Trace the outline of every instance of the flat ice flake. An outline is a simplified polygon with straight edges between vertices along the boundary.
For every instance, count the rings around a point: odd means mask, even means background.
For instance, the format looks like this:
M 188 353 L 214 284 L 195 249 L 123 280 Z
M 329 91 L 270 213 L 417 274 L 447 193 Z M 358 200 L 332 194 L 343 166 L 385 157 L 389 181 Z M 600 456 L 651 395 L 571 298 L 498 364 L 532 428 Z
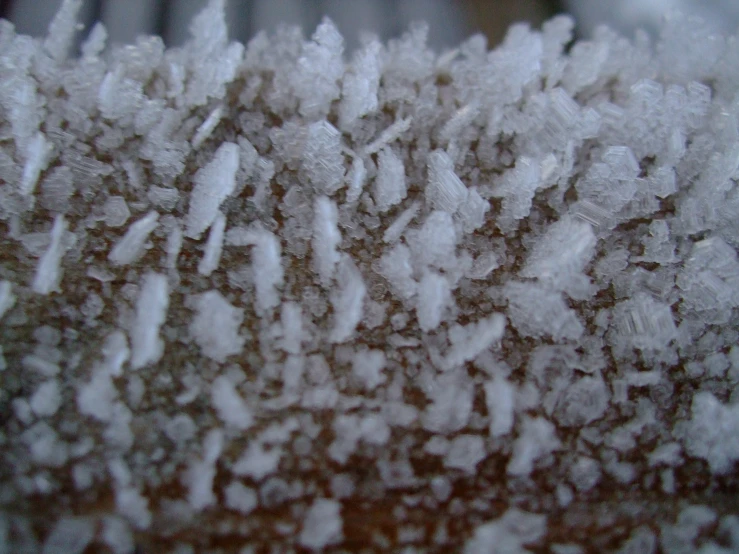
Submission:
M 201 350 L 202 354 L 212 359 L 222 363 L 230 356 L 238 354 L 243 350 L 245 338 L 238 333 L 244 317 L 244 310 L 231 305 L 221 293 L 215 290 L 211 290 L 195 296 L 191 299 L 191 305 L 196 312 L 189 326 L 190 333 Z
M 484 252 L 477 256 L 467 274 L 470 279 L 479 280 L 485 279 L 496 269 L 501 265 L 498 255 L 492 251 Z
M 612 314 L 612 339 L 620 347 L 630 347 L 650 351 L 658 351 L 666 347 L 673 339 L 677 338 L 677 328 L 675 324 L 670 306 L 654 299 L 646 293 L 638 292 L 631 299 L 618 303 L 614 308 Z
M 352 361 L 352 376 L 362 384 L 365 389 L 372 390 L 386 381 L 386 376 L 382 373 L 386 363 L 386 357 L 384 351 L 374 349 L 359 351 L 354 354 Z
M 406 177 L 403 162 L 390 148 L 383 148 L 378 155 L 378 169 L 372 192 L 376 207 L 380 212 L 384 212 L 388 210 L 393 206 L 401 202 L 407 195 Z
M 426 265 L 443 269 L 453 267 L 456 263 L 456 247 L 458 238 L 454 228 L 452 216 L 446 211 L 437 210 L 430 213 L 422 225 L 420 229 L 407 231 L 407 239 L 416 260 L 422 265 Z
M 59 290 L 59 283 L 61 279 L 61 269 L 60 264 L 65 251 L 63 240 L 67 228 L 67 224 L 63 216 L 57 214 L 50 235 L 50 242 L 48 247 L 42 256 L 38 264 L 34 278 L 32 287 L 34 291 L 39 294 L 46 295 Z
M 6 280 L 0 281 L 0 319 L 11 309 L 12 309 L 16 302 L 16 297 L 12 291 L 13 286 L 11 282 Z
M 302 165 L 309 182 L 317 194 L 333 195 L 342 186 L 344 177 L 344 168 L 340 132 L 330 123 L 324 120 L 313 123 L 308 127 Z
M 259 442 L 253 440 L 248 447 L 234 464 L 232 470 L 235 475 L 242 476 L 247 476 L 257 481 L 261 481 L 267 476 L 274 473 L 278 470 L 280 461 L 283 453 L 282 448 L 278 446 L 267 448 Z
M 452 469 L 458 469 L 470 474 L 475 474 L 477 465 L 486 457 L 484 441 L 480 436 L 464 434 L 456 437 L 451 441 L 449 450 L 446 455 L 443 461 L 443 466 Z
M 218 215 L 220 206 L 224 200 L 234 192 L 236 185 L 236 174 L 239 168 L 239 147 L 236 143 L 224 142 L 216 151 L 211 161 L 197 172 L 193 178 L 195 185 L 191 195 L 189 209 L 185 221 L 185 235 L 190 238 L 197 238 L 210 227 Z
M 131 214 L 125 199 L 121 196 L 110 196 L 108 198 L 103 206 L 103 212 L 105 224 L 109 227 L 119 227 L 125 224 L 128 220 Z
M 226 507 L 239 512 L 243 515 L 249 515 L 258 505 L 258 498 L 256 493 L 253 488 L 248 487 L 237 481 L 233 481 L 224 489 Z
M 146 529 L 150 526 L 152 519 L 152 515 L 148 506 L 148 499 L 139 492 L 136 488 L 129 486 L 124 486 L 117 489 L 115 493 L 115 502 L 117 512 L 131 522 L 136 527 L 141 530 Z
M 209 98 L 224 98 L 226 84 L 233 81 L 243 58 L 244 46 L 237 42 L 228 43 L 228 30 L 226 22 L 224 0 L 210 0 L 206 6 L 192 21 L 189 28 L 192 40 L 184 47 L 188 66 L 197 70 L 188 71 L 186 83 L 179 82 L 177 90 L 180 102 L 187 106 L 201 106 L 207 104 Z M 184 75 L 180 78 L 184 80 Z
M 575 312 L 566 305 L 560 293 L 546 289 L 536 284 L 510 281 L 504 287 L 504 293 L 509 300 L 508 315 L 512 324 L 522 335 L 535 337 L 550 336 L 558 341 L 565 339 L 577 339 L 583 334 L 584 329 Z
M 148 273 L 143 276 L 140 292 L 136 302 L 135 316 L 130 333 L 132 354 L 131 359 L 131 365 L 134 370 L 158 362 L 163 354 L 164 346 L 163 342 L 159 336 L 160 329 L 165 320 L 169 302 L 169 291 L 166 277 L 160 274 Z
M 43 417 L 52 416 L 56 413 L 62 402 L 59 383 L 57 379 L 51 379 L 41 384 L 32 395 L 29 403 L 31 408 L 37 416 Z
M 383 235 L 383 242 L 391 244 L 397 242 L 400 238 L 408 224 L 416 217 L 420 208 L 420 202 L 413 202 L 410 207 L 403 211 L 387 229 Z
M 44 42 L 44 48 L 54 61 L 58 63 L 64 61 L 67 57 L 72 46 L 77 29 L 79 11 L 82 5 L 82 0 L 63 0 L 61 6 L 52 20 L 49 26 L 48 34 Z
M 427 332 L 432 331 L 439 326 L 444 316 L 444 313 L 451 300 L 451 290 L 446 278 L 439 274 L 431 271 L 427 271 L 419 282 L 416 309 L 419 325 L 422 331 Z
M 684 429 L 683 442 L 687 453 L 691 456 L 703 459 L 707 462 L 712 472 L 718 474 L 727 474 L 733 469 L 735 462 L 739 460 L 739 404 L 722 404 L 711 392 L 698 392 L 693 398 L 691 408 L 691 419 L 686 422 Z
M 216 473 L 216 463 L 223 449 L 223 432 L 219 429 L 215 429 L 208 432 L 203 442 L 203 454 L 201 458 L 192 461 L 182 475 L 182 482 L 188 489 L 187 498 L 192 509 L 199 512 L 218 501 L 213 490 L 213 485 Z
M 93 25 L 88 37 L 81 46 L 81 51 L 83 58 L 92 59 L 96 58 L 104 51 L 108 37 L 108 34 L 104 24 L 102 22 L 98 22 Z
M 514 415 L 516 391 L 514 386 L 510 382 L 503 378 L 498 376 L 484 384 L 485 399 L 487 408 L 491 421 L 489 427 L 489 432 L 492 437 L 499 437 L 507 435 L 512 431 L 514 422 Z
M 24 166 L 20 184 L 20 194 L 24 196 L 29 196 L 34 192 L 39 178 L 40 172 L 45 169 L 48 161 L 48 157 L 51 151 L 51 146 L 47 141 L 43 133 L 37 132 L 28 144 L 26 155 L 26 161 Z
M 629 537 L 621 546 L 616 554 L 655 554 L 657 546 L 657 539 L 653 531 L 648 526 L 643 526 L 634 530 Z
M 74 517 L 62 517 L 52 529 L 45 541 L 40 554 L 82 554 L 88 546 L 94 539 L 96 527 L 96 523 L 92 518 Z
M 107 336 L 101 350 L 104 358 L 102 368 L 114 377 L 120 377 L 123 372 L 123 365 L 127 362 L 131 355 L 131 351 L 128 347 L 128 342 L 123 331 L 114 331 Z
M 639 174 L 639 165 L 631 149 L 625 146 L 611 146 L 602 154 L 602 162 L 592 164 L 585 177 L 577 182 L 576 186 L 580 200 L 588 200 L 607 207 L 614 213 L 625 207 L 634 197 L 637 191 L 637 184 L 636 179 Z
M 169 269 L 176 269 L 177 265 L 177 261 L 183 245 L 183 233 L 179 224 L 175 224 L 169 233 L 166 240 L 165 250 L 167 255 L 166 260 L 166 267 Z
M 344 48 L 342 36 L 331 20 L 324 18 L 315 31 L 310 42 L 304 44 L 295 72 L 292 76 L 292 82 L 296 95 L 299 99 L 299 113 L 308 119 L 324 117 L 328 114 L 331 102 L 339 97 L 340 91 L 338 83 L 341 79 L 344 72 L 344 63 L 342 57 Z
M 599 376 L 584 376 L 566 388 L 555 410 L 555 417 L 562 426 L 569 427 L 582 427 L 602 417 L 607 409 L 610 396 L 606 384 Z
M 590 225 L 570 217 L 566 216 L 549 227 L 542 237 L 537 240 L 520 274 L 525 277 L 535 277 L 548 284 L 556 290 L 566 290 L 574 276 L 581 273 L 593 257 L 595 253 L 596 238 Z
M 362 193 L 367 173 L 363 160 L 359 157 L 355 157 L 347 177 L 348 185 L 348 189 L 346 195 L 346 202 L 352 204 L 358 200 Z
M 378 40 L 374 39 L 355 52 L 350 66 L 343 78 L 341 100 L 339 107 L 339 124 L 341 129 L 347 129 L 353 125 L 357 119 L 376 111 L 378 107 L 378 92 L 381 75 L 381 55 L 382 46 Z
M 401 299 L 408 300 L 416 294 L 418 286 L 418 282 L 413 278 L 413 268 L 411 262 L 411 251 L 407 246 L 401 243 L 398 243 L 390 249 L 386 250 L 374 266 L 374 270 L 385 278 L 390 284 L 393 290 Z
M 225 232 L 226 220 L 225 216 L 219 211 L 210 229 L 208 238 L 206 242 L 204 254 L 198 265 L 198 271 L 201 275 L 210 276 L 218 267 L 222 251 Z
M 279 347 L 289 354 L 297 355 L 301 353 L 303 339 L 304 341 L 303 319 L 301 306 L 297 303 L 293 302 L 284 302 L 281 307 L 281 314 L 282 336 Z
M 220 376 L 214 381 L 211 390 L 211 398 L 213 406 L 222 421 L 228 425 L 240 430 L 244 430 L 250 427 L 253 423 L 253 416 L 251 411 L 244 400 L 236 390 L 232 382 L 226 376 Z
M 515 167 L 505 173 L 500 181 L 493 190 L 493 195 L 502 199 L 502 209 L 495 220 L 498 227 L 504 232 L 509 232 L 517 227 L 518 221 L 526 217 L 530 214 L 533 199 L 536 192 L 542 184 L 541 177 L 540 164 L 534 160 L 521 155 L 516 161 Z
M 338 290 L 331 296 L 331 302 L 334 309 L 333 326 L 329 339 L 332 343 L 340 343 L 349 340 L 362 319 L 364 302 L 367 291 L 366 286 L 359 271 L 354 263 L 348 255 L 342 255 L 337 275 Z
M 429 154 L 428 163 L 429 180 L 425 192 L 426 199 L 434 210 L 442 210 L 451 214 L 455 213 L 466 199 L 468 192 L 466 188 L 454 171 L 454 163 L 448 154 L 441 150 L 436 150 Z
M 523 546 L 535 543 L 543 537 L 547 528 L 546 516 L 529 513 L 515 508 L 510 508 L 503 516 L 496 520 L 477 527 L 472 538 L 465 543 L 464 554 L 489 554 L 495 552 L 515 554 L 524 554 L 530 551 Z
M 495 314 L 464 326 L 456 324 L 449 328 L 449 337 L 452 345 L 444 360 L 445 367 L 451 369 L 475 358 L 502 338 L 505 330 L 505 317 L 500 314 Z
M 343 522 L 341 516 L 341 506 L 337 501 L 323 498 L 314 500 L 305 517 L 298 539 L 298 543 L 305 548 L 316 551 L 322 550 L 327 546 L 340 542 L 343 537 Z
M 315 268 L 324 287 L 328 287 L 334 276 L 336 266 L 341 258 L 338 249 L 341 243 L 341 234 L 338 228 L 338 211 L 335 203 L 326 196 L 320 196 L 315 199 L 314 210 L 313 233 L 312 244 Z
M 385 147 L 389 145 L 393 142 L 399 139 L 401 135 L 410 129 L 412 121 L 412 117 L 407 118 L 396 121 L 381 133 L 377 139 L 365 147 L 364 152 L 365 156 L 371 155 L 386 149 Z
M 472 412 L 473 394 L 473 385 L 451 371 L 440 376 L 434 385 L 427 393 L 430 401 L 423 416 L 423 428 L 432 432 L 448 434 L 464 429 L 467 425 Z
M 474 188 L 468 190 L 467 196 L 459 208 L 457 216 L 462 223 L 464 232 L 471 233 L 482 226 L 484 223 L 486 215 L 490 208 L 489 202 L 481 197 L 478 191 Z
M 259 227 L 242 233 L 236 233 L 240 229 L 234 229 L 234 233 L 230 238 L 227 234 L 227 243 L 239 246 L 254 246 L 252 254 L 252 272 L 256 289 L 256 309 L 258 314 L 262 315 L 277 307 L 280 303 L 280 288 L 284 282 L 284 270 L 282 266 L 281 248 L 279 239 L 272 233 Z
M 93 375 L 91 380 L 78 389 L 76 399 L 79 412 L 84 415 L 88 415 L 93 417 L 100 421 L 109 421 L 113 414 L 113 407 L 118 395 L 117 391 L 110 376 L 106 373 L 102 371 L 96 371 Z
M 681 312 L 694 313 L 707 322 L 718 324 L 727 323 L 732 313 L 731 308 L 739 306 L 739 262 L 736 251 L 720 237 L 714 236 L 694 243 L 690 254 L 677 278 L 676 283 L 680 290 L 683 301 L 680 306 Z
M 514 443 L 512 455 L 507 467 L 507 474 L 514 476 L 529 476 L 533 470 L 535 462 L 561 447 L 561 443 L 557 437 L 554 425 L 542 417 L 534 418 L 524 416 L 517 438 Z
M 112 554 L 127 554 L 135 550 L 135 545 L 134 537 L 129 525 L 123 518 L 115 516 L 106 516 L 103 521 L 103 527 L 100 533 L 100 540 L 111 549 Z
M 155 211 L 151 211 L 140 219 L 130 225 L 123 237 L 116 243 L 109 253 L 108 258 L 114 265 L 128 265 L 138 260 L 143 254 L 147 240 L 158 224 L 159 214 Z
M 212 133 L 220 121 L 223 113 L 223 106 L 219 106 L 214 108 L 203 123 L 198 128 L 191 141 L 192 146 L 195 150 L 199 149 L 202 144 Z

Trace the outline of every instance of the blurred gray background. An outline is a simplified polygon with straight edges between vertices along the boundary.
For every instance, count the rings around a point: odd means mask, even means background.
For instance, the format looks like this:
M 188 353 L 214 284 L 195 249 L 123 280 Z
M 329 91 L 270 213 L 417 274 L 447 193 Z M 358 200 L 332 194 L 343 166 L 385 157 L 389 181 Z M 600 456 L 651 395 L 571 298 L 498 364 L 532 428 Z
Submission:
M 271 30 L 281 22 L 301 25 L 308 37 L 323 15 L 331 17 L 345 36 L 348 51 L 356 46 L 359 33 L 365 30 L 374 32 L 384 39 L 399 35 L 413 20 L 426 20 L 430 25 L 430 44 L 438 50 L 455 45 L 472 33 L 481 32 L 487 35 L 490 47 L 501 41 L 510 23 L 526 20 L 536 27 L 556 13 L 566 11 L 576 16 L 578 36 L 587 37 L 596 25 L 605 22 L 627 35 L 632 35 L 636 27 L 643 27 L 654 34 L 662 17 L 672 9 L 698 14 L 723 32 L 735 33 L 739 22 L 739 0 L 397 0 L 228 0 L 228 20 L 232 38 L 245 42 L 259 30 Z M 159 34 L 169 46 L 180 44 L 187 38 L 189 20 L 208 0 L 85 0 L 82 18 L 87 27 L 99 19 L 107 26 L 110 44 L 130 43 L 140 34 Z M 19 32 L 36 36 L 43 35 L 62 0 L 0 0 L 0 16 L 12 21 Z

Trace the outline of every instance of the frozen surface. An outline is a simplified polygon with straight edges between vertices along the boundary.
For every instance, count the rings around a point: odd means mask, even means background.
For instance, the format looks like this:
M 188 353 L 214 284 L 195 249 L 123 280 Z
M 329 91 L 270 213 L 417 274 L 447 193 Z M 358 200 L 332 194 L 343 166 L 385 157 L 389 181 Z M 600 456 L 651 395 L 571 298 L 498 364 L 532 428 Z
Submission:
M 323 19 L 309 39 L 289 26 L 257 34 L 247 46 L 228 40 L 228 3 L 209 0 L 190 25 L 191 41 L 171 50 L 157 37 L 142 37 L 129 46 L 107 45 L 105 26 L 77 29 L 78 0 L 65 0 L 45 40 L 18 36 L 9 24 L 0 24 L 0 495 L 0 543 L 12 552 L 82 552 L 103 548 L 128 554 L 138 546 L 176 553 L 229 550 L 232 540 L 249 553 L 267 549 L 486 552 L 730 552 L 739 549 L 735 487 L 739 458 L 739 163 L 739 42 L 687 17 L 670 16 L 655 43 L 638 34 L 631 41 L 603 28 L 587 40 L 572 41 L 573 20 L 557 16 L 538 31 L 519 24 L 492 50 L 479 35 L 441 54 L 427 47 L 428 28 L 417 24 L 386 43 L 368 34 L 351 53 L 333 22 Z M 75 58 L 78 32 L 85 44 Z

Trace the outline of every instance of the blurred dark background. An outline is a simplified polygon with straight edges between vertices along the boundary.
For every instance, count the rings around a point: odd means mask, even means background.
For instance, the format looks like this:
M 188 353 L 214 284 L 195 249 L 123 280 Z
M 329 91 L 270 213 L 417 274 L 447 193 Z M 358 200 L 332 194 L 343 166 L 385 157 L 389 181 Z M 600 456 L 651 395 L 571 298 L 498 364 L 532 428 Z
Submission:
M 227 0 L 228 20 L 232 38 L 245 42 L 261 29 L 271 30 L 280 22 L 300 24 L 308 37 L 323 15 L 331 16 L 345 37 L 348 51 L 353 49 L 361 31 L 372 31 L 385 40 L 398 35 L 414 20 L 426 20 L 430 25 L 430 44 L 438 50 L 455 45 L 471 34 L 481 32 L 487 36 L 489 45 L 493 46 L 500 42 L 511 23 L 526 20 L 536 27 L 556 13 L 567 11 L 576 16 L 578 36 L 588 36 L 596 24 L 607 23 L 630 36 L 638 26 L 654 33 L 661 18 L 672 9 L 696 13 L 724 32 L 735 32 L 739 21 L 739 0 L 364 0 Z M 108 31 L 110 44 L 131 43 L 139 34 L 156 34 L 162 36 L 168 45 L 178 45 L 187 38 L 189 21 L 205 4 L 207 0 L 85 0 L 81 16 L 83 23 L 88 27 L 95 21 L 103 21 Z M 19 32 L 36 36 L 44 35 L 50 20 L 63 0 L 0 0 L 0 16 L 12 21 Z

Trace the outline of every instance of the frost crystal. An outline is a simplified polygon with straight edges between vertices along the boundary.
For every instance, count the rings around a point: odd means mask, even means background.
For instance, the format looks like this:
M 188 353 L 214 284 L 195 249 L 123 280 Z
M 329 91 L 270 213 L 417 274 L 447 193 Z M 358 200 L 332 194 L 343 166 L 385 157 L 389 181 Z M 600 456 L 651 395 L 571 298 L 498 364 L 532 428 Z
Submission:
M 158 362 L 163 355 L 164 344 L 159 335 L 160 329 L 165 320 L 169 302 L 169 292 L 166 277 L 160 274 L 150 273 L 143 277 L 140 291 L 136 304 L 136 310 L 134 322 L 130 332 L 132 349 L 131 364 L 133 369 L 138 369 L 146 365 Z
M 339 542 L 342 538 L 343 523 L 340 515 L 341 507 L 339 503 L 333 500 L 325 499 L 316 499 L 310 507 L 303 523 L 302 529 L 298 537 L 298 541 L 301 546 L 315 551 L 323 549 L 327 546 Z
M 189 326 L 190 332 L 204 355 L 222 363 L 227 357 L 241 353 L 246 339 L 238 333 L 243 319 L 243 309 L 232 306 L 222 294 L 215 290 L 211 290 L 196 296 L 192 300 L 192 305 L 196 312 Z
M 220 206 L 225 199 L 232 194 L 236 186 L 236 173 L 239 167 L 239 148 L 237 144 L 231 143 L 223 143 L 214 154 L 212 160 L 204 167 L 197 172 L 194 178 L 195 185 L 191 195 L 189 209 L 185 222 L 186 236 L 196 238 L 209 228 L 218 215 Z
M 117 242 L 108 255 L 108 259 L 115 265 L 128 265 L 138 260 L 143 254 L 147 240 L 158 224 L 159 214 L 155 211 L 151 211 L 147 215 L 130 225 L 123 237 Z
M 446 152 L 439 150 L 430 153 L 428 162 L 429 182 L 426 189 L 426 199 L 434 209 L 441 210 L 451 213 L 455 213 L 467 196 L 467 190 L 459 178 L 454 172 L 453 162 Z
M 61 7 L 43 39 L 22 36 L 10 22 L 0 21 L 0 377 L 0 552 L 130 552 L 140 543 L 181 554 L 203 549 L 335 551 L 340 550 L 593 553 L 618 548 L 623 553 L 739 552 L 739 527 L 731 495 L 739 460 L 739 99 L 739 41 L 689 17 L 671 15 L 658 35 L 624 38 L 603 26 L 586 41 L 574 39 L 575 20 L 559 15 L 537 30 L 519 23 L 491 50 L 481 34 L 437 55 L 439 25 L 413 24 L 396 39 L 360 35 L 346 58 L 339 28 L 349 16 L 371 25 L 381 10 L 371 2 L 320 2 L 340 24 L 324 19 L 307 41 L 300 28 L 267 24 L 280 9 L 255 1 L 254 22 L 264 28 L 245 45 L 229 39 L 229 26 L 240 17 L 226 0 L 207 0 L 189 25 L 189 36 L 142 37 L 119 46 L 122 5 L 134 21 L 152 15 L 152 2 L 104 3 L 99 22 L 90 31 L 77 23 L 82 0 L 56 0 Z M 433 0 L 444 34 L 456 32 L 452 3 Z M 396 22 L 422 14 L 417 1 L 398 3 Z M 558 513 L 551 522 L 524 509 Z M 12 17 L 34 2 L 18 1 Z
M 61 281 L 61 260 L 65 250 L 63 243 L 64 236 L 68 225 L 62 216 L 57 216 L 51 229 L 49 246 L 40 259 L 37 267 L 33 282 L 33 289 L 35 293 L 46 295 L 58 290 L 60 279 Z

